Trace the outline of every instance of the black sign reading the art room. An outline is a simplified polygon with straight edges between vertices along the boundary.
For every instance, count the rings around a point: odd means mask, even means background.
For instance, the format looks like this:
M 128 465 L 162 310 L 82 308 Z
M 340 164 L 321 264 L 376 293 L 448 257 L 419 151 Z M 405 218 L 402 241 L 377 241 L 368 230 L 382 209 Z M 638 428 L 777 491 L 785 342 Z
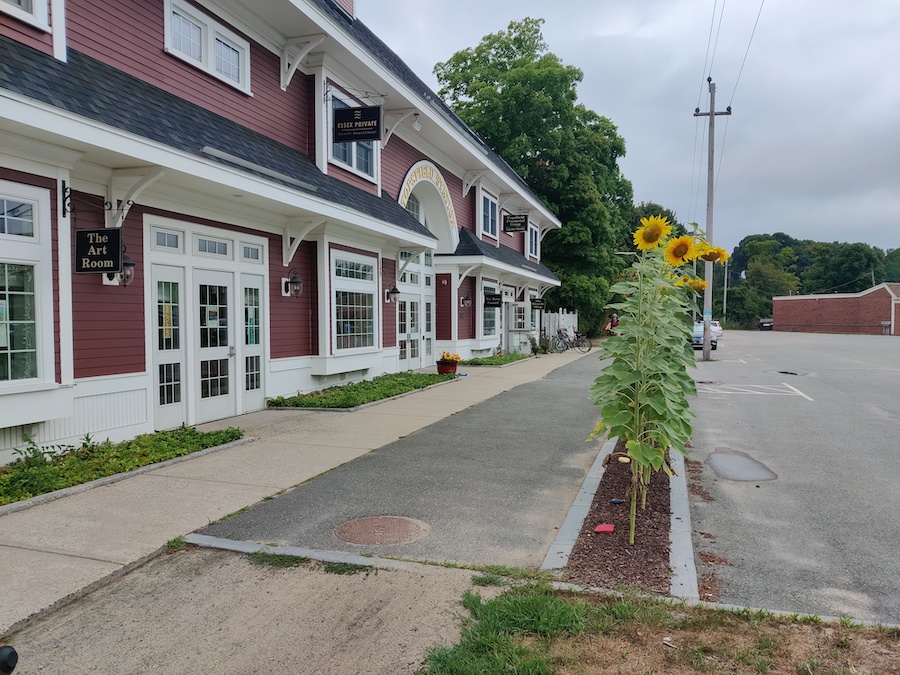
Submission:
M 121 229 L 117 228 L 107 228 L 96 230 L 75 230 L 75 253 L 74 270 L 75 274 L 94 273 L 114 273 L 122 271 L 122 252 Z
M 503 214 L 503 231 L 507 233 L 516 232 L 523 232 L 527 230 L 528 226 L 528 218 L 527 214 Z
M 334 126 L 333 133 L 333 142 L 338 143 L 343 142 L 381 140 L 381 106 L 371 106 L 370 107 L 336 108 L 333 111 Z
M 532 309 L 543 310 L 545 309 L 545 298 L 531 298 L 530 304 Z
M 484 293 L 484 308 L 497 308 L 502 307 L 502 294 L 494 293 Z

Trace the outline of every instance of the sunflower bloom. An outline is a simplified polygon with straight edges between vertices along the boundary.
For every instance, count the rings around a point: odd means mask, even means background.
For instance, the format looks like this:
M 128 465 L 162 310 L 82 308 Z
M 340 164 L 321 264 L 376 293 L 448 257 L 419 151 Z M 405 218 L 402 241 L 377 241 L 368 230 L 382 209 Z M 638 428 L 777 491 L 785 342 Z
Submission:
M 672 228 L 668 221 L 665 217 L 655 216 L 651 216 L 648 218 L 641 218 L 640 222 L 641 226 L 635 232 L 633 238 L 634 243 L 640 251 L 656 248 L 660 244 L 660 240 L 665 237 L 671 232 Z
M 691 280 L 685 277 L 680 277 L 672 283 L 674 284 L 672 285 L 679 287 L 689 283 L 690 281 Z
M 703 244 L 701 249 L 698 253 L 697 257 L 708 262 L 720 262 L 724 264 L 729 259 L 729 255 L 722 247 L 713 247 L 708 244 Z
M 707 282 L 702 279 L 690 279 L 686 280 L 686 284 L 695 291 L 698 292 L 705 290 L 707 287 Z
M 667 263 L 673 266 L 678 266 L 696 257 L 697 251 L 693 237 L 685 235 L 669 241 L 666 247 L 664 256 Z

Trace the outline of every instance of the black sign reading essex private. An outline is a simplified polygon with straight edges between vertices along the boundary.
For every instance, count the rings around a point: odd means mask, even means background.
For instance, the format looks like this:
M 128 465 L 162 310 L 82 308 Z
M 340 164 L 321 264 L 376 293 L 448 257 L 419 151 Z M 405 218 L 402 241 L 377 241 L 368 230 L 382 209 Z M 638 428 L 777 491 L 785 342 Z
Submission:
M 381 140 L 381 106 L 371 106 L 369 107 L 341 108 L 334 108 L 333 113 L 334 126 L 333 133 L 333 141 L 336 143 L 354 141 L 360 141 Z
M 484 308 L 497 308 L 502 307 L 502 294 L 496 293 L 484 293 Z
M 528 228 L 528 216 L 525 214 L 503 214 L 503 231 L 507 233 L 518 232 L 525 232 Z
M 122 271 L 122 255 L 121 228 L 107 228 L 96 230 L 75 230 L 75 259 L 74 270 L 75 274 L 94 273 L 113 273 Z

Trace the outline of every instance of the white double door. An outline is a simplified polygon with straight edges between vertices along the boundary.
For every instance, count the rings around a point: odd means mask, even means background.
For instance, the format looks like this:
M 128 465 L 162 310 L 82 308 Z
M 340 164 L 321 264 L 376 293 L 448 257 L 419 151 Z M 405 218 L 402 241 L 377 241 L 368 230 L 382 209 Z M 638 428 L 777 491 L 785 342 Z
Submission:
M 152 271 L 153 304 L 156 308 L 153 353 L 153 367 L 156 383 L 155 428 L 162 429 L 219 419 L 264 407 L 262 318 L 263 276 L 197 268 L 191 269 L 155 264 Z
M 433 312 L 434 303 L 433 297 L 416 294 L 403 293 L 398 299 L 398 330 L 399 370 L 414 370 L 433 365 L 435 361 L 433 346 L 434 342 L 433 325 L 434 321 Z

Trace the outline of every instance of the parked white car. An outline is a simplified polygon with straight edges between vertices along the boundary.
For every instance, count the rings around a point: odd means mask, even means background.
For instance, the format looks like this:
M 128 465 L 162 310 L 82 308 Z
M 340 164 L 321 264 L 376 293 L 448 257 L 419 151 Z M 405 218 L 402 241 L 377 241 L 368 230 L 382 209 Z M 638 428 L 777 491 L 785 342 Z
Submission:
M 692 338 L 691 342 L 694 349 L 703 348 L 704 325 L 702 322 L 694 323 Z M 714 330 L 712 330 L 711 339 L 711 350 L 717 350 L 717 337 Z
M 711 321 L 711 328 L 714 336 L 719 339 L 723 336 L 724 330 L 719 321 Z

